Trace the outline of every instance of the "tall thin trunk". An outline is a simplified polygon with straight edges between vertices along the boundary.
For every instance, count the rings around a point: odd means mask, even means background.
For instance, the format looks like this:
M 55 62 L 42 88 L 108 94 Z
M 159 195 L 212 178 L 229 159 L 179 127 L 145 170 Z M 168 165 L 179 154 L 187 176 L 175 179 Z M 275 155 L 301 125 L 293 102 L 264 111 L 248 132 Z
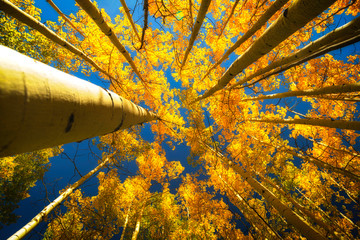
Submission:
M 129 219 L 129 217 L 131 209 L 132 202 L 131 202 L 128 208 L 126 215 L 124 224 L 123 229 L 120 240 L 123 240 L 125 235 L 125 233 Z
M 85 38 L 85 37 L 84 33 L 75 26 L 74 25 L 66 15 L 61 12 L 61 11 L 52 0 L 46 0 L 50 5 L 64 20 L 75 30 L 79 33 Z
M 19 153 L 26 152 L 81 140 L 109 133 L 132 126 L 157 119 L 155 114 L 129 101 L 110 91 L 41 63 L 6 47 L 0 45 L 0 116 L 0 156 L 7 156 Z
M 360 121 L 335 120 L 329 119 L 276 119 L 257 119 L 253 118 L 255 119 L 248 119 L 245 121 L 260 122 L 270 123 L 291 124 L 299 124 L 315 126 L 344 129 L 353 130 L 360 130 Z
M 138 32 L 134 23 L 131 15 L 130 12 L 129 8 L 128 8 L 126 3 L 125 0 L 120 0 L 121 3 L 123 7 L 127 17 L 131 25 L 133 30 L 139 41 L 140 43 L 141 41 L 141 40 Z
M 7 239 L 10 240 L 16 240 L 21 239 L 24 237 L 38 225 L 47 215 L 65 199 L 77 188 L 81 185 L 98 171 L 103 167 L 110 161 L 111 157 L 107 157 L 106 159 L 95 168 L 76 182 L 73 184 L 65 191 L 52 202 L 47 206 L 28 223 L 9 238 Z
M 251 176 L 248 172 L 244 170 L 240 167 L 209 146 L 205 145 L 207 148 L 216 154 L 216 156 L 220 158 L 222 163 L 227 166 L 233 169 L 237 173 L 257 192 L 271 205 L 280 213 L 280 215 L 284 217 L 288 223 L 292 224 L 300 233 L 309 239 L 321 239 L 325 240 L 326 238 L 320 233 L 302 219 L 287 206 L 280 201 L 273 193 Z
M 137 218 L 135 229 L 133 233 L 132 238 L 131 240 L 136 240 L 140 231 L 141 220 L 142 218 L 143 212 L 145 208 L 146 204 L 145 206 L 145 203 L 141 210 L 138 217 Z
M 241 196 L 240 195 L 230 184 L 226 182 L 220 174 L 218 174 L 218 176 L 222 181 L 224 184 L 233 194 L 240 202 L 244 202 L 247 207 L 253 212 L 254 212 L 257 217 L 265 224 L 266 228 L 272 237 L 275 237 L 279 239 L 283 239 L 277 232 L 277 231 L 273 229 L 265 219 L 259 214 L 255 208 L 250 206 L 248 202 Z
M 280 151 L 285 152 L 301 159 L 306 162 L 312 163 L 313 164 L 320 168 L 322 168 L 338 173 L 347 177 L 355 181 L 360 181 L 360 176 L 357 175 L 343 168 L 335 167 L 330 164 L 320 160 L 318 158 L 311 156 L 301 154 L 297 152 L 292 149 L 290 149 L 279 146 L 274 145 L 270 143 L 267 143 L 257 139 L 258 138 L 252 137 L 255 139 L 265 145 L 276 148 L 277 151 Z
M 245 34 L 238 39 L 232 47 L 228 49 L 220 59 L 206 72 L 201 81 L 201 82 L 205 80 L 205 79 L 210 73 L 213 70 L 229 57 L 231 53 L 232 53 L 254 34 L 269 20 L 272 16 L 288 2 L 288 0 L 276 0 L 258 20 Z
M 259 176 L 261 180 L 265 182 L 277 190 L 281 194 L 289 201 L 293 204 L 294 208 L 301 212 L 309 218 L 314 222 L 320 226 L 326 231 L 332 235 L 336 234 L 332 229 L 330 226 L 320 219 L 319 219 L 311 212 L 295 200 L 290 194 L 285 192 L 282 188 L 265 177 L 260 174 L 257 174 L 257 176 Z
M 111 28 L 107 23 L 98 9 L 90 0 L 76 0 L 76 1 L 87 14 L 91 17 L 101 30 L 110 40 L 113 44 L 125 58 L 130 65 L 132 69 L 139 78 L 143 84 L 146 84 L 140 72 L 136 66 L 130 55 L 123 45 L 121 44 L 119 40 L 116 36 Z
M 271 25 L 238 59 L 236 59 L 219 80 L 217 84 L 208 90 L 196 100 L 198 101 L 206 98 L 212 95 L 216 92 L 222 89 L 237 75 L 250 65 L 266 54 L 306 24 L 333 4 L 337 0 L 320 0 L 316 1 L 310 0 L 297 0 L 287 9 L 283 13 L 276 22 Z
M 243 99 L 241 100 L 244 101 L 255 101 L 269 99 L 273 99 L 300 96 L 313 96 L 325 94 L 343 93 L 354 92 L 360 91 L 360 83 L 353 83 L 351 84 L 345 84 L 333 86 L 329 86 L 315 89 L 300 90 L 281 93 L 272 94 L 261 96 L 251 98 Z
M 264 68 L 258 70 L 254 73 L 242 79 L 230 87 L 230 89 L 234 88 L 249 81 L 258 76 L 263 75 L 260 79 L 255 82 L 258 82 L 263 79 L 265 79 L 273 75 L 284 71 L 290 68 L 301 64 L 311 59 L 315 58 L 328 52 L 348 45 L 360 40 L 358 37 L 360 33 L 360 16 L 346 24 L 330 32 L 316 40 L 310 43 L 301 49 L 294 53 L 290 55 L 273 62 Z
M 223 26 L 222 27 L 219 35 L 218 38 L 220 38 L 223 33 L 223 32 L 225 29 L 229 21 L 233 15 L 238 4 L 240 0 L 235 0 L 234 4 L 233 4 L 232 8 L 228 17 L 223 24 Z
M 14 5 L 14 4 L 7 0 L 0 0 L 0 10 L 22 22 L 32 28 L 36 30 L 49 39 L 55 43 L 65 48 L 77 56 L 83 59 L 97 70 L 102 73 L 106 75 L 110 79 L 116 79 L 103 69 L 82 51 L 77 48 L 73 45 L 64 39 L 59 36 L 39 21 L 30 15 L 26 13 Z
M 211 0 L 202 0 L 195 24 L 193 28 L 191 36 L 183 58 L 180 70 L 181 71 L 185 65 L 186 62 L 189 54 L 192 48 L 200 30 L 202 24 L 207 12 L 209 5 L 210 7 Z

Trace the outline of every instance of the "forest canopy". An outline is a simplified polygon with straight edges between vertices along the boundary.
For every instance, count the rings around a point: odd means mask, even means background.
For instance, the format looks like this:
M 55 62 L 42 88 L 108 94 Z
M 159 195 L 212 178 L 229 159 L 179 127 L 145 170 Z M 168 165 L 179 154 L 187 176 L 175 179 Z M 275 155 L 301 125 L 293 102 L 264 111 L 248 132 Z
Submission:
M 360 0 L 190 0 L 186 1 L 164 0 L 121 1 L 115 5 L 87 0 L 75 0 L 70 13 L 67 3 L 48 0 L 40 5 L 46 9 L 41 9 L 31 0 L 0 0 L 0 43 L 30 57 L 70 74 L 78 73 L 86 80 L 95 75 L 113 92 L 139 106 L 155 116 L 139 124 L 101 136 L 93 142 L 103 155 L 99 158 L 99 168 L 107 167 L 97 174 L 98 192 L 88 197 L 77 184 L 63 203 L 67 211 L 48 217 L 44 239 L 196 239 L 358 239 L 360 234 L 360 125 L 359 118 L 360 66 L 359 62 L 360 18 Z M 19 185 L 27 165 L 35 169 L 40 179 L 49 167 L 47 163 L 50 156 L 65 154 L 56 148 L 33 153 L 1 158 L 0 187 Z M 27 192 L 34 184 L 34 172 L 27 170 L 30 180 L 22 182 L 23 187 L 13 197 L 17 202 L 28 196 Z M 119 177 L 127 161 L 136 165 L 136 171 L 123 180 Z M 0 214 L 2 224 L 11 224 L 17 217 L 9 212 L 13 207 Z M 46 10 L 59 15 L 56 22 L 42 20 L 41 15 Z M 183 150 L 185 145 L 190 152 L 187 159 L 174 159 L 169 156 Z M 4 190 L 0 189 L 0 199 L 4 198 Z M 10 219 L 5 220 L 5 214 L 12 214 Z

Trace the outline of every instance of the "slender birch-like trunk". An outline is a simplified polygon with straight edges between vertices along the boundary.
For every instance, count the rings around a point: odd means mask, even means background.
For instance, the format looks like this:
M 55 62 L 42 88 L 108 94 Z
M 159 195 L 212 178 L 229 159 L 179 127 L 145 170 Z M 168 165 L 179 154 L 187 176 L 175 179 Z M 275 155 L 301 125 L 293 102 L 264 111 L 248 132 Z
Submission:
M 130 12 L 129 8 L 128 8 L 126 3 L 125 0 L 120 0 L 121 4 L 123 7 L 126 15 L 132 27 L 133 31 L 134 31 L 137 38 L 138 38 L 139 42 L 141 42 L 141 40 L 138 32 L 136 28 L 135 23 L 134 23 L 131 15 Z
M 124 224 L 123 229 L 120 240 L 123 240 L 124 239 L 125 233 L 129 219 L 129 217 L 131 209 L 132 202 L 131 202 L 128 208 L 127 213 L 126 215 Z
M 260 174 L 257 174 L 261 180 L 265 182 L 277 190 L 281 194 L 289 201 L 293 204 L 293 207 L 304 214 L 308 217 L 314 222 L 320 226 L 326 231 L 332 235 L 334 235 L 335 234 L 331 227 L 323 221 L 322 220 L 317 218 L 313 213 L 308 210 L 303 206 L 296 201 L 290 194 L 285 192 L 282 188 L 265 177 Z
M 300 233 L 309 239 L 323 240 L 327 239 L 324 236 L 302 219 L 294 212 L 290 208 L 284 204 L 268 189 L 251 176 L 248 172 L 244 170 L 240 167 L 209 146 L 205 145 L 207 148 L 216 154 L 216 156 L 220 158 L 222 163 L 231 168 L 237 173 L 257 192 L 271 205 L 278 211 L 281 216 L 285 218 L 288 223 L 293 225 Z
M 16 240 L 21 239 L 24 237 L 31 231 L 55 208 L 65 199 L 77 188 L 81 185 L 98 171 L 103 167 L 110 161 L 111 157 L 107 157 L 106 159 L 95 168 L 76 182 L 73 184 L 65 191 L 52 202 L 47 206 L 28 223 L 9 238 L 7 239 L 10 240 Z
M 62 12 L 56 5 L 52 0 L 46 0 L 50 5 L 64 20 L 75 30 L 79 33 L 85 38 L 85 36 L 83 32 L 76 27 L 74 25 L 67 16 L 64 16 L 66 15 L 62 13 Z
M 277 232 L 277 231 L 273 229 L 265 219 L 259 214 L 255 208 L 251 207 L 247 201 L 241 196 L 240 195 L 230 184 L 226 182 L 220 174 L 217 174 L 224 184 L 233 194 L 240 202 L 244 202 L 247 207 L 253 212 L 255 213 L 255 214 L 266 226 L 267 231 L 269 232 L 272 237 L 275 237 L 279 239 L 283 239 Z
M 201 82 L 205 80 L 205 79 L 210 73 L 213 70 L 229 57 L 231 53 L 232 53 L 254 34 L 269 20 L 272 16 L 288 2 L 288 0 L 276 0 L 258 20 L 245 34 L 238 39 L 232 47 L 228 49 L 220 59 L 207 71 L 201 80 Z
M 317 57 L 326 53 L 348 45 L 360 40 L 358 37 L 360 33 L 360 16 L 346 24 L 330 32 L 316 40 L 310 43 L 295 53 L 273 62 L 264 68 L 258 70 L 254 73 L 244 78 L 236 83 L 229 88 L 232 89 L 251 80 L 256 77 L 266 74 L 266 75 L 261 77 L 258 81 L 269 77 L 273 75 L 284 71 L 292 67 L 296 66 L 316 57 Z
M 30 15 L 26 13 L 14 5 L 14 4 L 7 0 L 0 0 L 0 10 L 9 15 L 15 18 L 21 22 L 36 30 L 43 35 L 55 43 L 63 47 L 84 60 L 92 66 L 98 71 L 104 74 L 111 79 L 116 79 L 103 69 L 89 57 L 83 52 L 67 41 L 59 36 L 39 21 Z
M 250 65 L 266 54 L 306 24 L 333 4 L 337 0 L 320 0 L 316 1 L 310 0 L 297 0 L 287 9 L 283 13 L 277 20 L 277 21 L 270 26 L 238 59 L 236 59 L 219 80 L 217 84 L 208 90 L 201 96 L 196 101 L 204 99 L 212 95 L 216 92 L 222 89 L 237 75 Z
M 138 236 L 140 229 L 141 221 L 144 209 L 145 209 L 145 205 L 144 205 L 141 210 L 138 217 L 137 218 L 135 229 L 132 236 L 131 240 L 136 240 Z
M 345 84 L 334 86 L 329 86 L 316 89 L 301 90 L 285 92 L 283 93 L 272 94 L 256 97 L 244 99 L 240 100 L 242 101 L 255 101 L 269 99 L 273 99 L 291 97 L 313 96 L 327 94 L 342 93 L 355 92 L 360 91 L 360 83 L 353 83 L 351 84 Z
M 116 36 L 111 28 L 107 23 L 98 9 L 91 1 L 87 0 L 76 0 L 76 1 L 85 12 L 91 17 L 101 30 L 110 40 L 113 44 L 125 58 L 130 65 L 132 69 L 142 82 L 145 84 L 145 81 L 142 76 L 140 72 L 136 66 L 130 55 L 123 45 L 121 44 L 119 40 Z
M 247 119 L 247 121 L 258 122 L 272 123 L 289 124 L 299 124 L 315 126 L 344 129 L 353 130 L 360 130 L 360 121 L 335 120 L 325 119 Z
M 202 0 L 195 24 L 194 25 L 189 42 L 184 55 L 180 69 L 180 71 L 182 70 L 185 65 L 186 62 L 189 54 L 192 48 L 200 30 L 202 24 L 207 12 L 209 5 L 210 7 L 211 0 Z
M 278 151 L 286 152 L 286 153 L 290 154 L 295 157 L 297 157 L 301 159 L 306 162 L 309 162 L 317 166 L 317 167 L 326 169 L 343 175 L 355 181 L 360 181 L 360 176 L 357 175 L 343 168 L 335 167 L 330 164 L 320 160 L 312 156 L 306 155 L 301 154 L 295 151 L 294 150 L 279 146 L 274 145 L 270 143 L 264 142 L 252 136 L 252 137 L 261 143 L 268 146 L 273 147 Z
M 0 116 L 0 157 L 7 156 L 19 153 L 27 152 L 71 142 L 78 141 L 124 129 L 134 125 L 158 119 L 155 114 L 127 100 L 112 92 L 86 81 L 60 71 L 30 58 L 6 47 L 0 45 Z
M 229 21 L 233 15 L 238 4 L 240 0 L 235 0 L 235 1 L 233 5 L 230 13 L 228 17 L 223 24 L 223 26 L 222 27 L 219 35 L 218 38 L 219 39 L 223 33 L 223 32 L 225 29 Z

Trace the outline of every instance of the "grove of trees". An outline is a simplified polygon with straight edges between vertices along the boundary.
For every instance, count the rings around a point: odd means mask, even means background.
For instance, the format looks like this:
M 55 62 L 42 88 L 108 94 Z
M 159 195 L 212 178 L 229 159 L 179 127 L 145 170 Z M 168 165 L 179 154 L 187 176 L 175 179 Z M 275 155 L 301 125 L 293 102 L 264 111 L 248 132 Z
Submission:
M 17 218 L 13 211 L 38 179 L 44 175 L 54 155 L 63 154 L 60 144 L 98 136 L 97 147 L 102 153 L 98 168 L 59 193 L 59 198 L 10 239 L 21 239 L 61 203 L 67 212 L 48 216 L 43 239 L 308 239 L 360 239 L 360 123 L 359 119 L 360 63 L 360 0 L 164 0 L 120 1 L 106 10 L 98 6 L 104 4 L 83 0 L 74 0 L 78 11 L 70 13 L 61 1 L 46 0 L 42 5 L 59 16 L 57 22 L 41 21 L 41 11 L 32 0 L 0 0 L 0 43 L 18 52 L 0 46 L 0 156 L 0 227 L 14 223 Z M 105 90 L 67 74 L 81 71 L 84 80 L 95 73 L 110 86 Z M 82 182 L 97 173 L 98 195 L 88 196 L 81 189 Z M 169 151 L 179 151 L 179 145 L 185 145 L 191 150 L 187 159 L 169 159 Z M 124 162 L 136 163 L 137 171 L 122 181 L 119 175 Z M 150 125 L 152 142 L 144 139 L 143 125 Z M 152 191 L 154 185 L 160 185 L 161 191 Z

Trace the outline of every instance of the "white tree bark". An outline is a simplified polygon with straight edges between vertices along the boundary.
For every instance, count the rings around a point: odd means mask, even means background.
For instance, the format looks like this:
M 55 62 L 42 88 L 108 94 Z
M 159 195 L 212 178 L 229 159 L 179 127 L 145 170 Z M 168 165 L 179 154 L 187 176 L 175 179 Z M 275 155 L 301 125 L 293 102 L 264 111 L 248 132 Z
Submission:
M 93 3 L 88 0 L 76 0 L 76 1 L 87 14 L 91 17 L 101 30 L 110 40 L 113 44 L 125 58 L 135 73 L 144 84 L 145 84 L 145 82 L 140 72 L 136 66 L 129 53 L 121 43 L 103 17 L 101 13 Z
M 180 71 L 182 70 L 185 65 L 186 62 L 189 54 L 192 48 L 197 37 L 204 19 L 209 6 L 210 6 L 211 0 L 202 0 L 195 24 L 194 25 L 190 39 L 184 55 L 180 69 Z
M 128 8 L 126 3 L 125 0 L 120 0 L 121 3 L 123 7 L 127 17 L 134 31 L 136 36 L 137 36 L 139 42 L 141 42 L 141 40 L 138 32 L 134 23 L 131 15 L 130 12 L 129 8 Z
M 206 145 L 207 148 L 216 154 L 216 156 L 220 158 L 222 163 L 231 168 L 237 173 L 257 192 L 271 205 L 278 211 L 280 215 L 284 217 L 288 223 L 292 224 L 298 231 L 308 239 L 325 240 L 326 238 L 294 212 L 287 206 L 283 203 L 268 189 L 255 179 L 246 171 L 242 169 L 242 168 L 225 157 L 220 153 L 210 147 L 210 146 Z
M 237 59 L 236 59 L 219 80 L 217 84 L 204 93 L 197 101 L 204 99 L 212 95 L 216 92 L 222 89 L 237 75 L 250 65 L 266 54 L 306 24 L 333 4 L 337 0 L 320 0 L 316 1 L 310 0 L 297 0 L 287 9 L 283 13 L 256 41 Z
M 107 157 L 106 159 L 95 168 L 72 185 L 58 197 L 52 202 L 47 206 L 28 223 L 9 238 L 7 239 L 10 240 L 16 240 L 21 239 L 24 237 L 38 225 L 47 215 L 65 199 L 77 188 L 81 185 L 98 171 L 108 163 L 111 158 Z
M 109 133 L 135 125 L 157 119 L 155 114 L 123 98 L 112 92 L 86 81 L 60 71 L 30 58 L 6 47 L 0 46 L 0 152 L 1 157 L 35 150 L 81 140 Z
M 282 93 L 272 94 L 256 97 L 241 100 L 244 101 L 255 101 L 269 99 L 273 99 L 289 97 L 304 96 L 313 96 L 327 94 L 342 93 L 355 92 L 360 91 L 360 83 L 355 83 L 351 84 L 346 84 L 334 86 L 329 86 L 321 88 L 304 90 L 291 91 Z
M 254 34 L 282 7 L 289 1 L 287 0 L 276 0 L 250 29 L 242 36 L 238 39 L 232 47 L 228 49 L 220 59 L 209 69 L 203 77 L 201 81 L 203 81 L 210 73 L 210 72 L 218 66 L 229 57 L 231 53 L 232 53 Z
M 300 64 L 311 59 L 324 54 L 328 52 L 344 46 L 342 43 L 351 44 L 360 40 L 358 37 L 360 33 L 360 17 L 357 18 L 325 35 L 310 43 L 304 47 L 293 54 L 284 57 L 278 60 L 273 62 L 264 68 L 260 69 L 254 73 L 242 79 L 230 87 L 230 89 L 234 88 L 249 81 L 258 76 L 267 74 L 260 79 L 266 78 L 272 75 L 286 70 L 292 67 Z
M 83 52 L 67 41 L 59 36 L 54 32 L 48 28 L 42 23 L 30 15 L 26 13 L 14 5 L 14 4 L 7 0 L 0 0 L 0 10 L 4 11 L 7 14 L 15 18 L 21 22 L 36 30 L 49 39 L 54 42 L 65 48 L 74 54 L 78 56 L 87 62 L 100 72 L 101 72 L 111 79 L 116 79 L 111 75 L 106 71 L 102 69 L 102 68 Z

